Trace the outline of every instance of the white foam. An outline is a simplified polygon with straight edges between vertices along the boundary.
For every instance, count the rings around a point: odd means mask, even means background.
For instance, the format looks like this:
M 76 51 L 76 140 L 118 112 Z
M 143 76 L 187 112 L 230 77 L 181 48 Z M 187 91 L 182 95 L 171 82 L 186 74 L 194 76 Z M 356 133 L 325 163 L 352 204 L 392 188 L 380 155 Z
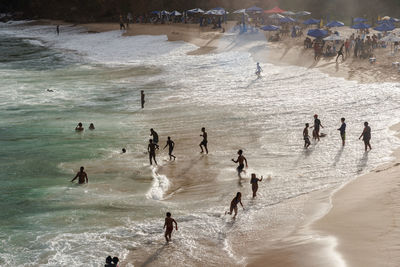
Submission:
M 161 200 L 163 199 L 164 195 L 168 189 L 170 185 L 170 183 L 166 175 L 161 175 L 157 173 L 157 168 L 152 168 L 152 172 L 153 180 L 152 185 L 148 192 L 147 191 L 146 196 L 148 199 Z

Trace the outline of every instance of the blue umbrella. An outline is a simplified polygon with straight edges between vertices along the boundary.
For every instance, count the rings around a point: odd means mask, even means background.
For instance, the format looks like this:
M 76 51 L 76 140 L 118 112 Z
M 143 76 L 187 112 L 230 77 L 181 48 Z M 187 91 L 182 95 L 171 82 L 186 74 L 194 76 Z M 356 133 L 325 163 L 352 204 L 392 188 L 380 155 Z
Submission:
M 355 23 L 366 22 L 367 20 L 368 19 L 357 17 L 359 18 L 356 18 L 353 20 Z
M 386 23 L 384 23 L 374 28 L 374 30 L 380 31 L 381 32 L 385 32 L 394 30 L 396 28 L 392 25 L 390 25 Z
M 252 6 L 252 7 L 246 9 L 246 12 L 262 12 L 263 10 L 263 9 L 256 6 Z
M 370 25 L 362 23 L 358 23 L 360 24 L 356 24 L 352 26 L 351 27 L 351 28 L 356 29 L 366 29 L 371 27 Z
M 278 31 L 280 28 L 278 26 L 272 25 L 269 25 L 261 27 L 262 30 L 267 31 Z
M 344 23 L 339 21 L 332 21 L 327 24 L 325 25 L 328 27 L 340 27 L 344 26 Z
M 308 31 L 307 35 L 311 36 L 312 37 L 318 38 L 323 37 L 325 37 L 329 35 L 327 31 L 319 29 L 312 29 Z
M 169 14 L 172 16 L 179 16 L 183 15 L 179 12 L 175 10 L 176 11 L 173 11 Z
M 169 15 L 170 13 L 171 12 L 167 11 L 164 10 L 160 12 L 162 16 L 163 15 Z
M 318 24 L 320 23 L 320 20 L 314 19 L 310 18 L 312 19 L 309 19 L 303 22 L 303 24 L 307 25 Z
M 282 23 L 291 23 L 296 22 L 296 20 L 290 17 L 284 17 L 286 18 L 281 18 L 279 21 Z
M 225 11 L 225 9 L 221 7 L 217 7 L 212 9 L 213 10 L 220 10 Z

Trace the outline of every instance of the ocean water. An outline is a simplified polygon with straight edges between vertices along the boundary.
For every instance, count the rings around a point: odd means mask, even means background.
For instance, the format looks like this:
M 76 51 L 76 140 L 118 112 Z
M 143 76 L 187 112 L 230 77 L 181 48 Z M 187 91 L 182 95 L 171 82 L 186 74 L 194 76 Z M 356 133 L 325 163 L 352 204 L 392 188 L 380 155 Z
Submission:
M 330 77 L 315 70 L 261 64 L 264 70 L 261 80 L 254 75 L 256 58 L 252 52 L 268 48 L 262 35 L 240 36 L 230 32 L 222 40 L 229 48 L 219 53 L 195 56 L 186 55 L 196 46 L 181 42 L 168 42 L 166 36 L 147 36 L 123 37 L 119 31 L 87 35 L 82 28 L 62 26 L 60 36 L 56 36 L 53 27 L 0 24 L 0 31 L 0 160 L 0 266 L 102 266 L 107 255 L 118 256 L 122 261 L 122 266 L 195 266 L 246 265 L 247 259 L 237 240 L 257 239 L 258 233 L 268 233 L 272 241 L 289 233 L 295 223 L 305 217 L 301 208 L 288 205 L 286 201 L 320 189 L 334 188 L 391 159 L 391 151 L 400 144 L 388 127 L 398 122 L 400 95 L 399 84 L 363 84 Z M 158 152 L 159 168 L 150 168 L 146 151 L 150 127 L 159 132 L 161 149 L 169 135 L 176 143 L 176 162 L 169 162 L 166 150 Z M 306 122 L 312 124 L 314 113 L 319 114 L 327 136 L 311 146 L 307 152 L 303 148 L 302 130 Z M 172 244 L 165 247 L 162 228 L 166 211 L 171 211 L 179 226 Z M 242 149 L 249 162 L 249 168 L 242 181 L 238 180 L 232 160 L 238 149 Z M 244 208 L 235 221 L 224 214 L 237 191 L 242 191 Z M 364 121 L 368 121 L 372 129 L 372 151 L 364 154 L 363 143 L 357 139 L 362 132 Z M 249 177 L 252 172 L 271 178 L 260 183 L 258 199 L 252 201 Z M 89 179 L 89 185 L 77 186 L 69 182 L 81 166 L 85 166 Z M 208 130 L 210 155 L 199 154 L 200 129 L 204 126 Z M 342 149 L 338 130 L 341 116 L 347 118 L 347 146 Z M 92 121 L 97 130 L 75 133 L 74 128 L 81 121 L 86 129 Z M 144 111 L 140 107 L 140 89 L 146 92 L 146 105 Z M 127 154 L 120 154 L 122 146 L 127 148 Z

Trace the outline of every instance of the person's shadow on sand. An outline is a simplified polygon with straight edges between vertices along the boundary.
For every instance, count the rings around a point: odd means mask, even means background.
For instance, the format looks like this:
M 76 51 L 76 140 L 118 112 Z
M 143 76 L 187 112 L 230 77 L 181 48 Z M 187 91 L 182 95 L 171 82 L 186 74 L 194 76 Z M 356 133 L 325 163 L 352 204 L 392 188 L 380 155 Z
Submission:
M 161 254 L 168 246 L 168 244 L 165 244 L 161 246 L 163 247 L 158 248 L 155 252 L 146 259 L 144 263 L 139 266 L 144 267 L 151 265 L 154 261 L 158 259 L 158 258 Z
M 357 173 L 359 174 L 364 170 L 367 165 L 368 161 L 368 152 L 364 152 L 363 157 L 362 157 L 357 165 Z

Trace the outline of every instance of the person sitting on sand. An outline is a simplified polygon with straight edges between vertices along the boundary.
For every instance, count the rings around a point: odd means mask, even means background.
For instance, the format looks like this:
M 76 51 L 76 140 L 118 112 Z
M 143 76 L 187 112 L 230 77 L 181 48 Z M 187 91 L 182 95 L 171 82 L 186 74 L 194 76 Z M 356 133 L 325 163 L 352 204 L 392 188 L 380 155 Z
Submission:
M 368 146 L 371 151 L 372 148 L 370 144 L 371 134 L 371 129 L 368 123 L 369 122 L 364 122 L 364 126 L 365 126 L 363 131 L 359 138 L 360 140 L 362 136 L 365 146 L 365 151 L 367 151 Z
M 157 132 L 154 131 L 152 127 L 150 130 L 151 134 L 149 135 L 153 137 L 153 143 L 158 144 L 159 138 Z
M 155 164 L 158 165 L 156 159 L 156 155 L 155 150 L 160 148 L 159 147 L 158 145 L 154 143 L 152 139 L 149 140 L 148 149 L 149 155 L 150 165 L 152 165 L 152 159 L 154 159 Z
M 72 182 L 79 177 L 78 184 L 84 184 L 86 180 L 86 183 L 88 183 L 88 177 L 86 173 L 85 171 L 84 173 L 84 167 L 82 167 L 84 166 L 80 167 L 80 170 L 76 175 L 71 181 Z
M 89 129 L 92 130 L 96 129 L 95 128 L 94 124 L 92 123 L 90 123 Z
M 80 121 L 75 129 L 75 131 L 84 131 L 84 130 L 83 126 L 81 122 Z
M 162 149 L 165 149 L 168 145 L 169 149 L 169 154 L 168 154 L 170 158 L 171 161 L 173 157 L 175 161 L 176 157 L 172 154 L 172 152 L 175 146 L 175 143 L 172 141 L 170 136 L 168 136 L 168 139 L 166 144 L 164 148 Z
M 241 174 L 244 170 L 245 164 L 244 166 L 244 161 L 246 164 L 246 168 L 248 168 L 247 159 L 243 156 L 243 152 L 244 151 L 240 150 L 237 152 L 238 156 L 237 160 L 232 159 L 233 162 L 235 163 L 239 163 L 239 166 L 237 168 L 238 175 L 240 179 L 242 179 Z
M 208 150 L 207 145 L 208 141 L 207 136 L 207 132 L 205 131 L 205 127 L 202 127 L 201 132 L 202 130 L 202 134 L 199 136 L 203 137 L 203 139 L 202 141 L 199 145 L 201 149 L 201 152 L 199 153 L 204 153 L 203 146 L 206 152 L 206 154 L 208 154 Z
M 235 213 L 233 218 L 236 218 L 238 209 L 237 206 L 240 203 L 244 211 L 243 203 L 242 205 L 241 198 L 241 192 L 237 192 L 237 194 L 235 198 L 231 201 L 230 207 L 230 211 L 225 213 L 231 215 L 232 215 L 232 211 L 236 212 Z
M 173 230 L 173 225 L 175 222 L 175 226 L 176 230 L 178 230 L 177 223 L 172 217 L 171 219 L 171 213 L 169 212 L 166 213 L 165 223 L 163 229 L 167 229 L 165 231 L 165 238 L 167 243 L 169 243 L 171 241 L 171 237 Z
M 263 178 L 262 175 L 260 179 L 256 177 L 256 175 L 257 174 L 253 173 L 251 174 L 251 178 L 250 182 L 252 186 L 253 198 L 257 197 L 256 196 L 256 194 L 258 190 L 258 182 L 261 182 Z
M 309 127 L 309 123 L 307 123 L 306 122 L 305 127 L 303 131 L 303 137 L 305 144 L 304 143 L 304 148 L 308 149 L 309 145 L 310 147 L 311 142 L 310 142 L 308 129 Z

